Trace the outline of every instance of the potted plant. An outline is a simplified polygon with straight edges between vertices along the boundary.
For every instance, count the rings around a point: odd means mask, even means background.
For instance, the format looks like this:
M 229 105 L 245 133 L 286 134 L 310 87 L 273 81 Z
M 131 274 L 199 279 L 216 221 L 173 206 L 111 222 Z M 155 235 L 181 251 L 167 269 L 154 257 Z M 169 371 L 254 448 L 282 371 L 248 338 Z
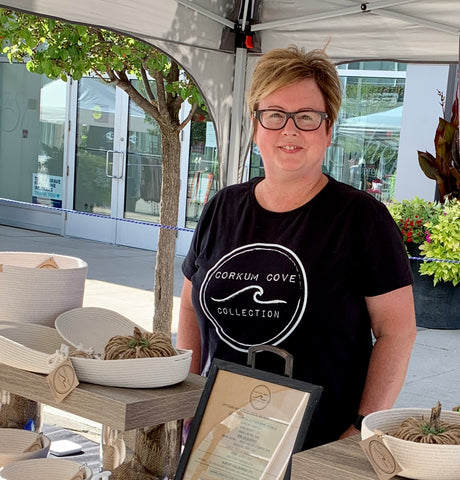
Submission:
M 415 197 L 414 199 L 395 202 L 388 205 L 389 210 L 399 227 L 406 245 L 414 278 L 414 296 L 417 325 L 423 327 L 445 329 L 460 329 L 460 200 L 454 199 L 443 202 L 431 202 Z
M 389 203 L 388 208 L 399 227 L 409 255 L 413 257 L 417 257 L 421 255 L 419 248 L 422 243 L 426 241 L 427 232 L 426 223 L 436 224 L 442 207 L 439 202 L 432 202 L 416 197 L 412 199 Z
M 433 277 L 433 282 L 435 286 L 439 283 L 451 283 L 455 288 L 460 282 L 460 200 L 454 199 L 445 202 L 435 221 L 427 221 L 426 226 L 427 232 L 425 241 L 420 247 L 421 253 L 425 258 L 441 259 L 444 261 L 426 261 L 421 264 L 419 272 L 423 275 L 428 275 Z M 460 318 L 460 309 L 458 314 Z

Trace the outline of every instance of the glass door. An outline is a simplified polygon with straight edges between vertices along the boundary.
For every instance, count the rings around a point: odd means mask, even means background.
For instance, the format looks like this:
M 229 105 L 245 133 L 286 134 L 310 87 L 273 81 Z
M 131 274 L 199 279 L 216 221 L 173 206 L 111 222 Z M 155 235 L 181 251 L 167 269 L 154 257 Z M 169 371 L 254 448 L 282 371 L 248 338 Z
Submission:
M 161 185 L 161 135 L 157 124 L 120 89 L 97 78 L 83 78 L 73 89 L 76 108 L 73 115 L 75 127 L 71 135 L 74 145 L 68 149 L 76 154 L 70 155 L 67 205 L 73 205 L 74 213 L 68 213 L 65 224 L 65 235 L 98 240 L 103 242 L 156 250 L 157 246 Z
M 70 172 L 73 176 L 68 198 L 76 213 L 67 214 L 65 230 L 66 235 L 81 237 L 116 244 L 117 219 L 123 217 L 123 212 L 120 208 L 120 197 L 124 196 L 126 141 L 126 115 L 122 114 L 124 100 L 113 84 L 107 84 L 97 78 L 83 78 L 78 84 L 76 95 L 76 103 L 74 138 L 74 158 L 69 162 Z
M 71 88 L 73 98 L 71 103 L 76 109 L 70 114 L 71 122 L 68 162 L 66 203 L 74 212 L 66 213 L 65 228 L 66 235 L 156 251 L 158 242 L 161 187 L 161 135 L 158 125 L 120 89 L 97 78 L 84 78 Z M 178 228 L 176 253 L 183 255 L 187 252 L 192 234 L 188 229 Z M 182 188 L 180 201 L 179 216 L 184 227 L 187 177 L 181 183 Z M 188 150 L 185 146 L 182 150 L 180 175 L 187 174 Z
M 116 238 L 116 243 L 152 250 L 156 250 L 159 230 L 158 225 L 159 221 L 162 173 L 161 136 L 158 124 L 132 101 L 128 99 L 127 116 L 126 168 L 124 174 L 124 195 L 119 195 L 118 211 L 123 212 L 123 220 L 117 223 Z M 137 88 L 141 88 L 137 80 L 132 80 Z

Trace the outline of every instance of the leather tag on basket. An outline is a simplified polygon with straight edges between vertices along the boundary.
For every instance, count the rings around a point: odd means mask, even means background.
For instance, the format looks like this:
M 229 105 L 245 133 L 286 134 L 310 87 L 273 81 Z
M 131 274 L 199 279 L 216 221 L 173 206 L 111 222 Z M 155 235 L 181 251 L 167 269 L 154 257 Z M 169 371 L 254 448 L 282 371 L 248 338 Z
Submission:
M 380 480 L 388 480 L 392 478 L 402 471 L 402 469 L 386 446 L 382 440 L 382 433 L 376 431 L 375 434 L 361 441 L 360 440 L 360 445 Z
M 59 267 L 52 256 L 50 258 L 46 260 L 36 267 L 36 268 L 43 269 L 59 269 Z
M 24 453 L 28 452 L 32 452 L 40 450 L 43 448 L 43 435 L 44 434 L 40 433 L 39 434 L 32 444 L 23 451 Z
M 47 380 L 54 398 L 57 403 L 61 403 L 64 398 L 66 397 L 78 386 L 79 382 L 71 361 L 69 358 L 62 362 L 47 376 Z
M 84 480 L 86 479 L 86 475 L 84 466 L 81 466 L 76 474 L 69 479 L 70 480 Z

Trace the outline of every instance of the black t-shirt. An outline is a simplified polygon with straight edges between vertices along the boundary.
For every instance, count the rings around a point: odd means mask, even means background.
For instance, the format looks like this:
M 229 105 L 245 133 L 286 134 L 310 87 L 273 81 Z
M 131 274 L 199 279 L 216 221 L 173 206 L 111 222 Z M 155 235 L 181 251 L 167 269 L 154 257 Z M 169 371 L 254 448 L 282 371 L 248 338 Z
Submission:
M 335 440 L 352 423 L 357 411 L 365 381 L 372 345 L 370 321 L 364 297 L 379 295 L 413 283 L 410 268 L 399 230 L 385 206 L 368 194 L 329 178 L 328 184 L 308 203 L 292 211 L 280 213 L 266 211 L 256 201 L 254 190 L 261 177 L 247 182 L 222 189 L 207 204 L 198 223 L 189 252 L 183 264 L 184 275 L 193 282 L 192 299 L 201 333 L 202 355 L 202 374 L 207 375 L 213 357 L 246 365 L 248 348 L 253 345 L 270 344 L 284 349 L 294 356 L 293 378 L 324 387 L 319 407 L 312 423 L 311 435 L 307 447 Z M 282 374 L 284 365 L 281 357 L 265 351 L 256 361 L 256 368 Z

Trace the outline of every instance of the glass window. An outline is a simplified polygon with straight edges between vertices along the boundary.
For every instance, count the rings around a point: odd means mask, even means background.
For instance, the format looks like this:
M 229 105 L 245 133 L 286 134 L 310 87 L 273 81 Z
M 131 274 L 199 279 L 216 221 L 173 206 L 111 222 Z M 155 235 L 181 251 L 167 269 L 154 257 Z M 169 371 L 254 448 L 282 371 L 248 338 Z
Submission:
M 79 81 L 78 88 L 77 113 L 77 134 L 75 158 L 74 210 L 110 216 L 111 211 L 111 181 L 106 174 L 106 156 L 107 150 L 113 150 L 115 103 L 115 85 L 105 83 L 99 78 L 84 77 Z
M 332 142 L 324 160 L 323 171 L 334 178 L 362 190 L 366 190 L 380 200 L 389 201 L 393 197 L 400 132 L 405 78 L 386 77 L 341 76 L 343 91 L 343 99 L 338 121 L 334 127 Z
M 358 62 L 347 65 L 340 65 L 338 69 L 342 84 L 343 98 L 338 120 L 334 127 L 332 143 L 326 154 L 323 165 L 323 171 L 338 180 L 370 193 L 382 201 L 389 201 L 393 198 L 400 133 L 400 128 L 405 85 L 405 73 L 406 65 L 392 62 Z M 249 177 L 263 176 L 263 166 L 257 148 L 254 144 L 251 151 Z M 372 70 L 372 76 L 366 75 L 366 70 Z M 359 71 L 350 68 L 360 68 Z
M 51 80 L 44 76 L 30 74 L 23 64 L 0 63 L 0 197 L 21 201 L 37 203 L 62 208 L 63 180 L 63 163 L 66 95 L 66 83 L 59 80 Z
M 147 114 L 134 102 L 130 98 L 129 103 L 128 140 L 127 147 L 126 182 L 125 207 L 124 217 L 148 222 L 159 222 L 162 173 L 162 159 L 161 132 L 158 124 L 151 116 Z M 133 85 L 144 94 L 142 82 L 138 80 L 132 80 Z M 156 88 L 154 80 L 150 80 L 150 86 L 156 95 Z
M 216 193 L 218 186 L 218 169 L 217 144 L 214 124 L 210 121 L 208 113 L 202 110 L 197 110 L 194 115 L 191 124 L 191 132 L 187 197 L 186 227 L 191 229 L 195 227 L 204 206 L 208 200 Z
M 351 70 L 368 70 L 391 71 L 407 71 L 407 63 L 402 63 L 387 61 L 365 61 L 363 62 L 353 62 L 346 64 L 342 64 L 337 66 L 338 70 L 346 69 Z

